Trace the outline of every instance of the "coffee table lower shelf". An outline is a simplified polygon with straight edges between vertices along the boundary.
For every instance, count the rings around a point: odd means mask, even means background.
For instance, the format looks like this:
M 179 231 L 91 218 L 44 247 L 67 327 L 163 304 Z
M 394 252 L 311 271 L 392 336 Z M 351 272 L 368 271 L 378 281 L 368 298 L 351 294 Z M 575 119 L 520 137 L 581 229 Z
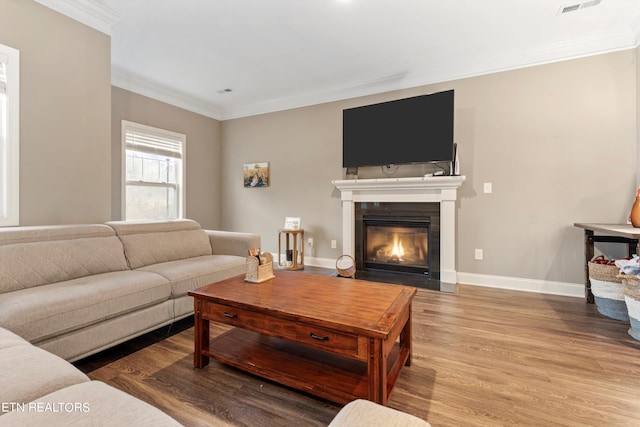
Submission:
M 234 328 L 212 339 L 208 349 L 203 349 L 202 354 L 220 362 L 273 381 L 329 400 L 343 405 L 358 398 L 369 399 L 369 388 L 368 367 L 366 362 L 345 357 L 277 338 L 239 328 Z M 391 392 L 399 373 L 401 366 L 407 361 L 408 353 L 397 342 L 387 358 L 387 393 Z

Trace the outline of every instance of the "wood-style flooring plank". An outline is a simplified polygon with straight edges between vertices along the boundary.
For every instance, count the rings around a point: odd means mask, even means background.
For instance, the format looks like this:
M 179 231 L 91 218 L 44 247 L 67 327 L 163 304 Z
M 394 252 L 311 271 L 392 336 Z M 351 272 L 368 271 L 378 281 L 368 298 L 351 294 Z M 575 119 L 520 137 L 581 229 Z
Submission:
M 594 306 L 575 298 L 460 285 L 456 294 L 419 289 L 413 304 L 413 365 L 403 368 L 389 400 L 389 406 L 425 419 L 435 426 L 640 426 L 640 343 L 627 334 L 628 324 L 602 317 Z M 193 369 L 193 322 L 187 319 L 174 325 L 170 335 L 165 328 L 75 363 L 91 377 L 110 384 L 158 407 L 187 426 L 326 426 L 340 409 L 339 405 L 284 387 L 213 361 L 203 369 Z M 211 323 L 211 337 L 216 336 L 229 328 Z

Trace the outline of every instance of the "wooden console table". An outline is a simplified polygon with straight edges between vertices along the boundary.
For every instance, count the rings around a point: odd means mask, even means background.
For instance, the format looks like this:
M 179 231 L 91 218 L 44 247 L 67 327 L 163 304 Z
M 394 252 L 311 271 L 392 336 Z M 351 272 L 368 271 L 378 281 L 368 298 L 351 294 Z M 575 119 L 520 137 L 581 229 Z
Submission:
M 588 272 L 588 263 L 594 256 L 594 242 L 610 242 L 627 244 L 628 248 L 628 257 L 636 253 L 640 254 L 638 244 L 640 237 L 640 228 L 636 228 L 629 224 L 608 224 L 586 223 L 574 223 L 574 226 L 584 229 L 585 257 L 585 298 L 588 303 L 594 303 L 594 297 L 591 291 L 591 285 Z

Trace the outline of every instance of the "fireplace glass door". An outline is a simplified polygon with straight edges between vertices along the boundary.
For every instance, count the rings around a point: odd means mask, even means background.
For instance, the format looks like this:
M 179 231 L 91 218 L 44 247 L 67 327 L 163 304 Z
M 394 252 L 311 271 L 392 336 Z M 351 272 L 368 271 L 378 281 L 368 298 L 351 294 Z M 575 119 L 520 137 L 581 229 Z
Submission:
M 411 218 L 405 217 L 392 219 L 388 217 L 374 217 L 364 216 L 364 257 L 365 269 L 376 269 L 429 275 L 429 238 L 430 224 L 427 218 Z

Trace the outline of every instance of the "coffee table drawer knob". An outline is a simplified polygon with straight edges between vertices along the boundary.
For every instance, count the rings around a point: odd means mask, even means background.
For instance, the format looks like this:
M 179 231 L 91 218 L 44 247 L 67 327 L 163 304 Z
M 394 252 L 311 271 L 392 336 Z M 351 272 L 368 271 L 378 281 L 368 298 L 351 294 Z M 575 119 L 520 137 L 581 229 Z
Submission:
M 231 314 L 225 311 L 223 314 L 225 317 L 230 318 L 236 318 L 239 316 L 236 314 Z
M 322 337 L 317 335 L 312 332 L 310 334 L 311 338 L 316 339 L 314 340 L 325 341 L 329 341 L 329 336 Z

